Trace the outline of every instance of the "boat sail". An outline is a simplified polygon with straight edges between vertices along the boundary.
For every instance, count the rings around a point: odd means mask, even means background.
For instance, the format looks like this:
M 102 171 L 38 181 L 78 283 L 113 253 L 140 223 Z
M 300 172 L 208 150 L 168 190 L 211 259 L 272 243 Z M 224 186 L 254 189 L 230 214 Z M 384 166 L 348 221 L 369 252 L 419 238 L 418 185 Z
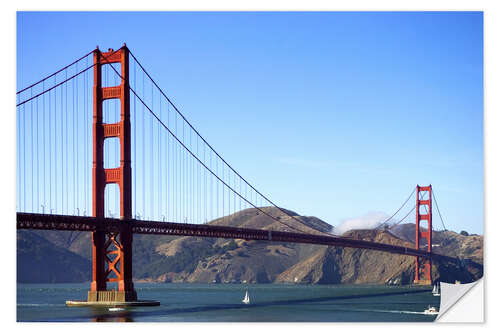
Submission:
M 242 301 L 243 303 L 248 304 L 250 303 L 250 299 L 248 293 L 248 292 L 247 290 L 244 298 Z
M 440 296 L 440 293 L 439 289 L 438 284 L 435 284 L 433 289 L 432 294 L 435 296 Z

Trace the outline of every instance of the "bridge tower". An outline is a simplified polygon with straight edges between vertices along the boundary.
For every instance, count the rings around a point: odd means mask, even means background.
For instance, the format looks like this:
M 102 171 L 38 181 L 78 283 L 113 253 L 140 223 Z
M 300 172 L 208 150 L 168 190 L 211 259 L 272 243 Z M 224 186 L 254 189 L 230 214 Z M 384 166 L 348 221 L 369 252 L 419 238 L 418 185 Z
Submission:
M 120 219 L 129 221 L 132 217 L 132 210 L 131 147 L 130 101 L 129 80 L 129 51 L 125 45 L 117 51 L 101 52 L 98 48 L 94 53 L 93 115 L 93 171 L 92 175 L 93 195 L 93 216 L 101 219 L 105 217 L 105 188 L 107 184 L 117 184 L 120 192 Z M 132 281 L 132 232 L 129 223 L 123 222 L 118 232 L 106 232 L 100 229 L 92 233 L 92 280 L 88 298 L 88 302 L 111 301 L 127 302 L 138 300 Z M 119 138 L 120 146 L 120 165 L 116 168 L 104 168 L 104 141 L 108 138 Z M 113 87 L 102 87 L 102 65 L 118 63 L 121 67 L 121 84 Z M 107 124 L 103 123 L 103 101 L 107 99 L 119 99 L 121 106 L 121 116 L 119 123 Z M 116 282 L 118 286 L 117 290 L 107 290 L 107 282 Z
M 432 253 L 432 186 L 417 186 L 416 193 L 416 230 L 415 241 L 416 249 L 420 250 L 422 239 L 426 239 L 426 242 L 427 252 Z M 423 258 L 415 257 L 415 275 L 414 284 L 432 284 L 432 275 L 431 273 L 432 263 L 430 258 Z M 427 221 L 427 228 L 424 232 L 419 228 L 422 221 Z M 422 270 L 424 275 L 423 279 L 421 279 Z

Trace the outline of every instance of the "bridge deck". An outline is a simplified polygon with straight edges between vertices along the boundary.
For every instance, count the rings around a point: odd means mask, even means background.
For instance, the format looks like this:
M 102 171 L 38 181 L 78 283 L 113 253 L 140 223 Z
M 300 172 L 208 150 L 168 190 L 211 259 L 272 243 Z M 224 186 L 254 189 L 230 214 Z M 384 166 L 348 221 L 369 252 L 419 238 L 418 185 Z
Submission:
M 341 237 L 289 232 L 254 229 L 211 225 L 187 224 L 180 223 L 130 220 L 126 220 L 77 216 L 24 213 L 17 213 L 17 229 L 61 230 L 90 231 L 102 230 L 107 231 L 118 231 L 126 224 L 130 225 L 133 233 L 145 234 L 169 235 L 203 237 L 225 238 L 282 242 L 315 244 L 366 249 L 420 257 L 430 257 L 434 259 L 457 260 L 454 258 L 406 247 Z

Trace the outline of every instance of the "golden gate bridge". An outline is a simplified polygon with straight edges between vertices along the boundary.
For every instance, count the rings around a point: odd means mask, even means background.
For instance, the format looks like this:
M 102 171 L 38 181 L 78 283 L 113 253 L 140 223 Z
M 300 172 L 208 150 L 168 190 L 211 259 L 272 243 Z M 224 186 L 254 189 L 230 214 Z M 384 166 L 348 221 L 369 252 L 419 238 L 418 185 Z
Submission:
M 242 177 L 198 132 L 167 96 L 125 44 L 119 49 L 102 52 L 98 47 L 70 64 L 17 92 L 17 229 L 87 231 L 92 233 L 92 279 L 87 301 L 72 304 L 92 304 L 107 303 L 139 304 L 132 279 L 132 254 L 133 234 L 151 234 L 230 238 L 265 241 L 317 244 L 374 250 L 415 257 L 415 283 L 432 284 L 431 260 L 452 261 L 457 259 L 432 252 L 432 203 L 436 202 L 432 186 L 417 186 L 400 208 L 376 228 L 387 230 L 404 221 L 414 212 L 416 227 L 414 248 L 350 238 L 308 228 L 302 219 L 279 207 Z M 235 214 L 250 207 L 282 226 L 281 230 L 240 228 L 223 225 Z M 400 221 L 394 222 L 394 218 L 415 194 L 417 203 Z M 117 283 L 117 290 L 108 290 L 109 283 Z M 286 219 L 276 215 L 273 210 L 284 214 Z

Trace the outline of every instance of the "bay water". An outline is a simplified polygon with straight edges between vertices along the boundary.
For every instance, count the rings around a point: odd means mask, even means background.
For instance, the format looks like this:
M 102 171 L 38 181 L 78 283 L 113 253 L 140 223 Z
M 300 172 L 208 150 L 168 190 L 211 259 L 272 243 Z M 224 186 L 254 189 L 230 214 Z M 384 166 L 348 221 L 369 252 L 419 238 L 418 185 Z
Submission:
M 94 321 L 113 322 L 127 321 L 140 322 L 429 322 L 435 319 L 437 315 L 425 315 L 424 310 L 431 306 L 439 308 L 440 297 L 433 296 L 429 287 L 364 285 L 307 285 L 259 284 L 193 284 L 171 283 L 167 284 L 135 283 L 139 299 L 160 301 L 161 306 L 128 308 L 121 311 L 111 311 L 106 307 L 66 307 L 65 300 L 86 300 L 89 283 L 79 284 L 17 284 L 17 322 L 90 322 Z M 241 302 L 247 290 L 250 297 L 250 305 Z

